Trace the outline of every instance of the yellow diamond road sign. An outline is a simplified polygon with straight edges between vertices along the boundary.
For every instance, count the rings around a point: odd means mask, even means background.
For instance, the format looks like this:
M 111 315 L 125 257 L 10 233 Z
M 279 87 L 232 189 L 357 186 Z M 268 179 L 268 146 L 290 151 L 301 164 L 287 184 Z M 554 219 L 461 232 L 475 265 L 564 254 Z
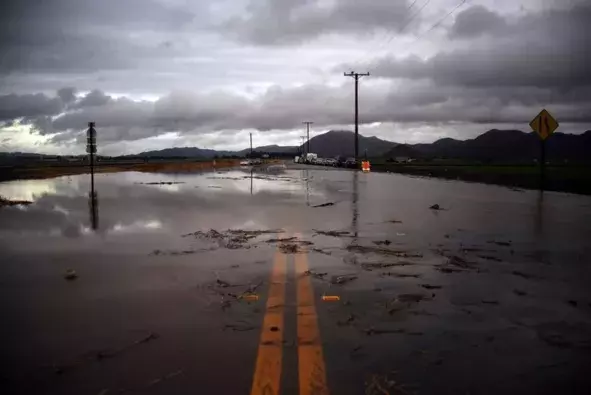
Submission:
M 558 127 L 559 125 L 558 123 L 547 110 L 543 109 L 529 124 L 532 129 L 537 132 L 541 139 L 544 140 L 550 136 Z

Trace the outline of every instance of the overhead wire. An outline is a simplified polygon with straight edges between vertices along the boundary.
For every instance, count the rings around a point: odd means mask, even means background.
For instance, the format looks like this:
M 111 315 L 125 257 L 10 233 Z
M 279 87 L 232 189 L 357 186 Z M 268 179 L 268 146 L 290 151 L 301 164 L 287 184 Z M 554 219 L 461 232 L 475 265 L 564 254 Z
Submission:
M 350 64 L 353 69 L 354 68 L 360 65 L 360 61 L 367 57 L 371 53 L 376 51 L 389 44 L 393 40 L 395 36 L 401 33 L 421 12 L 432 0 L 427 0 L 417 11 L 413 13 L 409 13 L 405 19 L 406 19 L 400 29 L 390 34 L 388 40 L 382 42 L 377 48 L 368 50 L 360 57 Z M 329 102 L 336 97 L 333 95 L 329 95 L 326 99 L 320 106 L 325 107 Z M 413 0 L 411 4 L 407 6 L 405 11 L 409 11 L 419 0 Z

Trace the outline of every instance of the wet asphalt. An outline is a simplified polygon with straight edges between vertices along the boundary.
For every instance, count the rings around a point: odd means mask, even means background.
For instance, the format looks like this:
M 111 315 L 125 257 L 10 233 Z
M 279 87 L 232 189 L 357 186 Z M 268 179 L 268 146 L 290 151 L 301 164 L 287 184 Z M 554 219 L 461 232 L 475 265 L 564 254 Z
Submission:
M 96 204 L 92 205 L 89 175 L 0 183 L 0 196 L 31 201 L 32 205 L 0 208 L 0 345 L 2 394 L 350 394 L 585 394 L 590 392 L 591 335 L 591 197 L 551 192 L 541 193 L 480 184 L 287 164 L 287 168 L 234 169 L 195 174 L 149 174 L 132 172 L 95 175 Z M 76 279 L 64 278 L 69 269 L 75 271 Z

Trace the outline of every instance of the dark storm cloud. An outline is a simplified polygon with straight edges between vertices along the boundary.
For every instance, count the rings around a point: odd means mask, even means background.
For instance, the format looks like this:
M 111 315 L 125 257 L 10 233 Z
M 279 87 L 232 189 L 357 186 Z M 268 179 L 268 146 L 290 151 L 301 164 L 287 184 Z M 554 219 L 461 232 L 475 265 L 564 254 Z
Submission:
M 450 32 L 450 36 L 455 37 L 472 37 L 485 33 L 494 33 L 499 31 L 505 27 L 506 23 L 504 19 L 496 13 L 489 10 L 482 6 L 478 5 L 470 8 L 458 14 L 455 20 L 455 22 Z
M 579 5 L 569 10 L 551 10 L 533 15 L 529 15 L 514 21 L 502 29 L 503 23 L 497 22 L 487 24 L 483 22 L 484 11 L 479 7 L 474 7 L 460 14 L 451 31 L 456 38 L 467 36 L 469 31 L 477 35 L 477 26 L 480 22 L 483 29 L 495 32 L 494 37 L 487 37 L 473 43 L 466 49 L 457 49 L 439 53 L 425 60 L 413 57 L 400 60 L 389 58 L 375 62 L 373 76 L 393 78 L 430 79 L 441 85 L 450 85 L 471 87 L 522 86 L 568 90 L 591 84 L 591 52 L 591 5 Z
M 264 94 L 252 99 L 224 92 L 202 93 L 174 92 L 155 101 L 134 101 L 124 97 L 112 98 L 99 91 L 92 92 L 77 101 L 58 116 L 27 119 L 23 121 L 32 125 L 39 134 L 52 136 L 52 143 L 83 142 L 84 136 L 82 132 L 88 121 L 96 121 L 100 143 L 110 143 L 141 140 L 175 131 L 185 136 L 206 134 L 216 131 L 234 131 L 248 129 L 267 131 L 288 130 L 301 127 L 301 120 L 312 116 L 317 126 L 351 124 L 353 96 L 349 85 L 330 89 L 320 85 L 307 85 L 295 88 L 271 87 Z M 502 86 L 483 89 L 478 87 L 438 86 L 431 81 L 421 80 L 402 84 L 370 85 L 363 87 L 360 103 L 362 123 L 415 122 L 527 123 L 544 105 L 557 112 L 560 122 L 590 122 L 588 90 L 581 91 L 577 102 L 570 93 L 556 94 L 548 90 L 532 87 L 511 88 Z M 97 105 L 79 106 L 90 97 L 106 98 Z
M 111 97 L 107 95 L 103 92 L 99 90 L 95 89 L 90 92 L 78 101 L 75 105 L 76 108 L 88 107 L 101 106 L 107 104 L 111 99 Z
M 49 97 L 43 94 L 28 94 L 22 95 L 10 94 L 6 95 L 0 96 L 0 120 L 5 121 L 14 120 L 23 117 L 33 117 L 45 115 L 54 115 L 59 113 L 63 107 L 63 101 L 58 97 Z
M 129 38 L 134 32 L 169 31 L 179 29 L 192 23 L 194 16 L 189 10 L 173 8 L 151 0 L 129 0 L 125 1 L 111 0 L 96 1 L 80 0 L 56 0 L 48 1 L 26 0 L 9 0 L 0 14 L 0 72 L 29 71 L 46 71 L 59 72 L 133 68 L 142 58 L 154 56 L 158 53 L 158 45 L 141 45 Z
M 234 16 L 221 25 L 221 31 L 236 39 L 262 45 L 278 45 L 299 43 L 327 33 L 373 33 L 376 29 L 398 30 L 415 21 L 419 19 L 419 15 L 413 18 L 416 11 L 408 7 L 413 3 L 407 0 L 337 0 L 333 2 L 314 0 L 251 0 L 246 9 L 245 15 Z

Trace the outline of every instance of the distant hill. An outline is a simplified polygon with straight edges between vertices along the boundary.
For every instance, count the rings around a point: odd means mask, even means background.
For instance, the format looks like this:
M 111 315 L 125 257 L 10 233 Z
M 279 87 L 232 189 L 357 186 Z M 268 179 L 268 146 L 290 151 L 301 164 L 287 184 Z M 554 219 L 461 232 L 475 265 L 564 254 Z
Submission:
M 368 157 L 378 157 L 393 158 L 402 156 L 423 159 L 446 158 L 480 162 L 505 163 L 530 163 L 539 158 L 540 139 L 534 132 L 528 133 L 517 130 L 502 130 L 492 129 L 473 139 L 463 140 L 444 138 L 428 144 L 401 144 L 372 137 L 359 136 L 359 154 L 362 158 L 367 150 Z M 591 130 L 579 135 L 555 132 L 547 141 L 547 160 L 554 162 L 591 163 Z M 311 152 L 316 153 L 321 157 L 350 157 L 354 155 L 354 133 L 350 131 L 332 130 L 326 133 L 313 137 L 310 141 Z M 128 158 L 147 157 L 160 157 L 169 158 L 178 157 L 208 159 L 218 156 L 243 156 L 249 153 L 249 149 L 238 151 L 219 151 L 194 147 L 179 147 L 143 152 L 139 154 L 124 156 Z M 290 146 L 268 145 L 252 149 L 259 153 L 280 154 L 284 156 L 297 155 L 303 147 Z M 19 158 L 25 159 L 26 157 L 39 158 L 41 154 L 13 152 L 11 153 L 0 153 L 0 163 L 12 163 Z
M 298 146 L 289 146 L 269 145 L 266 146 L 261 146 L 253 148 L 253 151 L 257 152 L 268 153 L 292 153 L 296 154 L 298 151 Z M 250 148 L 249 148 L 236 152 L 237 155 L 244 156 L 250 152 Z
M 328 132 L 314 137 L 310 140 L 310 152 L 316 153 L 321 157 L 334 157 L 338 156 L 349 157 L 354 156 L 354 132 L 348 131 L 332 130 Z M 374 137 L 366 137 L 359 134 L 359 155 L 364 157 L 366 150 L 369 157 L 381 156 L 399 144 Z
M 532 163 L 534 159 L 538 159 L 540 151 L 540 139 L 535 132 L 526 133 L 518 130 L 502 130 L 492 129 L 473 139 L 465 140 L 458 140 L 447 138 L 438 140 L 431 144 L 416 144 L 411 146 L 417 153 L 416 157 L 427 158 L 450 158 L 484 162 L 507 163 Z M 546 141 L 546 155 L 548 161 L 563 162 L 587 163 L 591 162 L 591 131 L 587 131 L 582 135 L 567 134 L 556 132 Z
M 232 155 L 237 153 L 229 151 L 219 151 L 208 149 L 203 149 L 195 147 L 180 147 L 176 148 L 168 148 L 160 150 L 142 152 L 142 153 L 135 155 L 130 155 L 130 156 L 153 157 L 183 157 L 202 158 L 206 159 L 208 158 L 212 158 L 217 155 Z

